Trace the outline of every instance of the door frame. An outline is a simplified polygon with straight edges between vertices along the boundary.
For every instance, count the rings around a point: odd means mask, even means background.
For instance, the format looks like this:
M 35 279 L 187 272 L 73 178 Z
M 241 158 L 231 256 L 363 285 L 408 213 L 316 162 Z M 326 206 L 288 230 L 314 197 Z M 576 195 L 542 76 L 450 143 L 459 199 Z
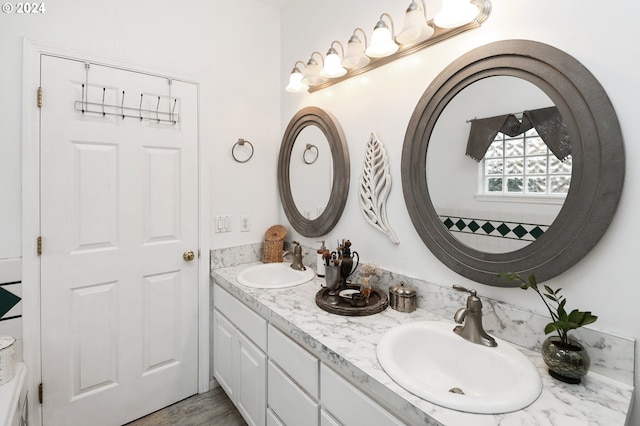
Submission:
M 40 258 L 37 253 L 37 239 L 40 234 L 40 110 L 37 105 L 37 89 L 40 83 L 40 57 L 45 54 L 67 59 L 83 61 L 195 84 L 197 88 L 198 120 L 197 128 L 198 142 L 198 236 L 199 240 L 198 293 L 199 300 L 198 313 L 198 393 L 206 392 L 210 389 L 209 369 L 210 351 L 209 330 L 210 326 L 209 215 L 209 186 L 208 171 L 206 167 L 208 155 L 206 144 L 201 143 L 200 131 L 201 125 L 200 84 L 197 80 L 179 73 L 159 70 L 120 59 L 31 40 L 24 38 L 23 43 L 22 101 L 22 180 L 22 272 L 23 294 L 23 359 L 27 369 L 27 386 L 30 403 L 28 407 L 30 424 L 36 426 L 42 426 L 42 410 L 38 400 L 38 388 L 42 378 L 41 335 L 41 314 L 40 293 L 41 275 Z M 44 90 L 44 103 L 46 103 L 46 87 Z M 46 251 L 46 238 L 43 245 Z

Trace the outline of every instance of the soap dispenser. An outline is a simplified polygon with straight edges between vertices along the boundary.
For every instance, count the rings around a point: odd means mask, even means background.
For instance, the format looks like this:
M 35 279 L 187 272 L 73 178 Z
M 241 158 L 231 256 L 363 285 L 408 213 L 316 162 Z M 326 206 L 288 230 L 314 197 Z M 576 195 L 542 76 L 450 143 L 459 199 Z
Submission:
M 325 252 L 329 252 L 325 246 L 325 241 L 318 241 L 321 242 L 321 246 L 317 251 L 317 266 L 316 270 L 318 278 L 319 277 L 325 277 L 325 261 L 324 256 L 323 258 Z

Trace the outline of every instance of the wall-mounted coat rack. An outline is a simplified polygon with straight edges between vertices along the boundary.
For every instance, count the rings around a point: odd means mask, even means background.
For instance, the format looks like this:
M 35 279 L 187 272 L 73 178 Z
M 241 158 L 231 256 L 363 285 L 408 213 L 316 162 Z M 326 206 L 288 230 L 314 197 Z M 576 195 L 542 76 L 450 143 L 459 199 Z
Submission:
M 82 85 L 82 97 L 80 101 L 74 101 L 74 110 L 79 111 L 83 114 L 87 113 L 98 114 L 105 116 L 119 116 L 123 119 L 128 117 L 140 120 L 148 120 L 165 123 L 176 124 L 180 121 L 180 115 L 175 112 L 177 104 L 177 98 L 173 99 L 169 98 L 169 109 L 164 111 L 160 111 L 160 106 L 161 96 L 157 96 L 157 101 L 155 110 L 153 109 L 143 108 L 144 94 L 140 94 L 139 107 L 133 107 L 125 106 L 125 92 L 123 89 L 120 105 L 105 104 L 106 87 L 102 89 L 102 103 L 88 101 L 88 86 Z

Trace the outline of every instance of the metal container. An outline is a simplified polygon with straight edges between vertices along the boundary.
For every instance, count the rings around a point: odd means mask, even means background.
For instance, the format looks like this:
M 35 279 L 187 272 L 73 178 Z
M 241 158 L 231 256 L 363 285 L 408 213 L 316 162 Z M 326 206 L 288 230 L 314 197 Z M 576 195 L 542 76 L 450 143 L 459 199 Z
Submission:
M 8 336 L 0 336 L 0 386 L 10 381 L 15 376 L 15 360 L 16 356 L 15 351 L 15 338 Z
M 389 288 L 389 305 L 391 308 L 401 312 L 411 312 L 415 311 L 417 304 L 417 292 L 412 286 L 405 286 L 404 282 L 401 282 L 400 285 L 394 285 Z

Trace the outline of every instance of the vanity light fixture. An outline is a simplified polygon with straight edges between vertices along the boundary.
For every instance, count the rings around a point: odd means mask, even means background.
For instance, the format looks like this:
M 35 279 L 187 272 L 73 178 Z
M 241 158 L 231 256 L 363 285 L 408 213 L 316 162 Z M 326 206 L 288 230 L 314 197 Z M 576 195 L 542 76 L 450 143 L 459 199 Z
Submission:
M 289 83 L 285 89 L 286 91 L 294 93 L 299 93 L 306 92 L 309 88 L 309 86 L 303 83 L 302 84 L 303 75 L 300 69 L 297 65 L 298 63 L 305 67 L 305 64 L 301 61 L 297 61 L 294 66 L 290 74 Z
M 389 14 L 385 12 L 381 15 L 379 20 L 375 26 L 374 29 L 369 47 L 365 51 L 366 55 L 372 58 L 379 58 L 388 56 L 396 52 L 399 47 L 393 39 L 394 37 L 394 25 L 393 20 Z M 391 26 L 391 31 L 386 23 L 383 19 L 385 16 L 389 19 Z
M 438 12 L 434 18 L 435 25 L 441 28 L 452 28 L 461 26 L 470 23 L 475 19 L 479 11 L 477 6 L 473 4 L 468 0 L 443 0 L 442 9 Z
M 402 57 L 410 55 L 420 50 L 481 26 L 488 18 L 492 9 L 491 0 L 442 0 L 442 10 L 438 12 L 433 20 L 427 20 L 426 0 L 412 0 L 405 12 L 402 31 L 395 37 L 394 22 L 389 13 L 382 13 L 367 45 L 367 34 L 360 28 L 356 28 L 349 40 L 346 48 L 338 41 L 332 42 L 326 57 L 318 52 L 313 52 L 303 71 L 301 80 L 297 61 L 291 73 L 287 91 L 292 92 L 304 91 L 304 85 L 308 86 L 308 92 L 314 92 L 386 64 Z M 342 52 L 342 60 L 334 47 L 336 43 L 340 45 Z M 314 55 L 320 56 L 321 68 Z M 359 31 L 364 38 L 364 47 L 359 36 Z
M 311 55 L 311 56 L 307 64 L 301 82 L 306 85 L 310 86 L 315 86 L 323 83 L 327 80 L 319 74 L 320 69 L 318 63 L 313 56 L 315 54 L 319 55 L 324 68 L 324 60 L 322 56 L 319 52 L 315 51 Z
M 342 45 L 339 41 L 333 41 L 325 57 L 324 62 L 324 66 L 320 72 L 321 77 L 331 78 L 340 77 L 346 74 L 347 70 L 341 65 L 341 58 L 336 50 L 333 46 L 337 43 L 342 51 L 342 56 L 344 56 L 344 49 Z
M 362 29 L 358 27 L 354 31 L 348 42 L 344 58 L 341 65 L 350 70 L 362 68 L 370 62 L 370 58 L 365 55 L 365 49 L 367 46 L 367 40 L 366 33 Z M 362 33 L 364 40 L 364 47 L 356 32 L 360 31 Z
M 405 13 L 402 31 L 396 36 L 396 41 L 402 45 L 407 45 L 421 42 L 429 38 L 435 33 L 435 29 L 427 23 L 426 6 L 424 0 L 420 0 L 420 2 L 412 1 Z

